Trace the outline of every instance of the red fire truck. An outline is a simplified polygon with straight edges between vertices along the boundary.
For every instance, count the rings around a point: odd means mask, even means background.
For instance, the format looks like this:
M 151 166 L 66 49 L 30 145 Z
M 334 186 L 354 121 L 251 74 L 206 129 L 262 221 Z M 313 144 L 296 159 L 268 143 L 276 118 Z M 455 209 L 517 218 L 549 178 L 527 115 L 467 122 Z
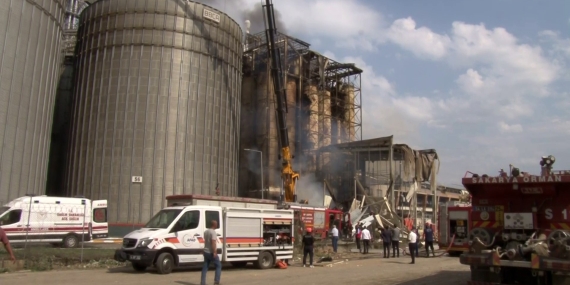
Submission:
M 438 244 L 440 248 L 448 249 L 449 256 L 458 256 L 463 252 L 468 251 L 469 245 L 469 233 L 471 222 L 471 207 L 469 203 L 453 202 L 449 202 L 439 206 L 438 225 L 437 223 L 438 235 Z
M 293 210 L 296 220 L 303 221 L 304 227 L 313 227 L 314 237 L 323 239 L 327 237 L 329 231 L 334 223 L 340 232 L 342 232 L 343 218 L 350 220 L 350 217 L 343 216 L 343 212 L 339 210 L 330 209 L 323 207 L 317 207 L 304 204 L 300 204 L 290 203 L 290 210 Z M 220 196 L 202 195 L 196 194 L 194 195 L 172 195 L 166 197 L 167 202 L 167 206 L 186 205 L 206 205 L 228 207 L 255 208 L 278 209 L 278 202 L 273 200 L 249 198 Z
M 469 246 L 469 252 L 460 255 L 460 262 L 471 267 L 471 279 L 467 284 L 542 284 L 557 285 L 570 284 L 570 171 L 552 171 L 552 166 L 555 160 L 553 156 L 544 156 L 540 162 L 542 170 L 540 175 L 531 175 L 512 167 L 510 175 L 501 171 L 500 176 L 494 177 L 473 174 L 462 179 L 463 184 L 472 196 L 471 226 Z

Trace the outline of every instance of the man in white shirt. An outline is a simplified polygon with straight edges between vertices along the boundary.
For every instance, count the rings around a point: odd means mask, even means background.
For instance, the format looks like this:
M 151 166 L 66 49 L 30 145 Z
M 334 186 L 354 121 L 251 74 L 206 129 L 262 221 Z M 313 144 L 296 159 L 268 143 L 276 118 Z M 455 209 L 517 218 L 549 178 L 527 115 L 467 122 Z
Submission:
M 337 250 L 339 237 L 339 232 L 335 225 L 333 225 L 333 227 L 331 231 L 332 238 L 332 242 L 333 250 L 336 254 Z
M 370 231 L 366 228 L 368 227 L 364 227 L 364 228 L 362 231 L 361 236 L 363 243 L 363 254 L 367 254 L 369 248 L 371 237 Z
M 411 255 L 412 260 L 410 264 L 415 264 L 415 255 L 417 240 L 418 237 L 414 230 L 416 230 L 415 225 L 410 232 L 408 236 L 409 246 L 408 245 L 410 255 Z

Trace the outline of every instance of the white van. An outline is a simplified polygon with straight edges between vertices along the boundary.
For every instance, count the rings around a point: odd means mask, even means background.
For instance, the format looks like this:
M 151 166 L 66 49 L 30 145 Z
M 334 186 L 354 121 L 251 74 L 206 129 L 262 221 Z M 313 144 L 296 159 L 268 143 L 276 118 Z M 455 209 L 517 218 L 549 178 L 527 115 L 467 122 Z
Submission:
M 62 245 L 67 248 L 74 248 L 82 241 L 108 237 L 107 208 L 107 200 L 97 200 L 93 201 L 83 198 L 51 197 L 43 196 L 27 196 L 18 198 L 0 207 L 0 225 L 7 235 L 11 244 L 16 245 L 26 243 L 49 243 L 55 245 Z
M 294 216 L 292 210 L 281 210 L 250 208 L 239 208 L 199 205 L 167 207 L 158 212 L 144 227 L 128 234 L 124 237 L 122 248 L 116 251 L 115 258 L 119 262 L 130 261 L 134 269 L 138 271 L 144 271 L 147 267 L 154 266 L 160 274 L 169 274 L 175 267 L 189 265 L 203 262 L 204 232 L 210 225 L 212 220 L 216 220 L 218 224 L 216 231 L 218 235 L 218 253 L 222 262 L 230 262 L 235 267 L 244 267 L 248 262 L 252 262 L 260 269 L 272 268 L 277 260 L 287 260 L 293 258 L 293 244 Z

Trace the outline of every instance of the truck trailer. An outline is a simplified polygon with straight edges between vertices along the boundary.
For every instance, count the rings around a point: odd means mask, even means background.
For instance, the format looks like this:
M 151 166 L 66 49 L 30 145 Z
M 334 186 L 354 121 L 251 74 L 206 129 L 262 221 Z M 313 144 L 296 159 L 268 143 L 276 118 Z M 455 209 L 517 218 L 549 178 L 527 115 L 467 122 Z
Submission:
M 470 265 L 471 275 L 469 284 L 522 284 L 557 285 L 570 284 L 570 171 L 552 171 L 554 156 L 544 156 L 540 162 L 542 170 L 540 175 L 531 175 L 512 167 L 510 175 L 503 171 L 496 177 L 485 175 L 480 176 L 472 173 L 470 177 L 466 174 L 462 181 L 466 189 L 472 195 L 471 228 L 469 235 L 469 251 L 460 256 L 460 264 Z

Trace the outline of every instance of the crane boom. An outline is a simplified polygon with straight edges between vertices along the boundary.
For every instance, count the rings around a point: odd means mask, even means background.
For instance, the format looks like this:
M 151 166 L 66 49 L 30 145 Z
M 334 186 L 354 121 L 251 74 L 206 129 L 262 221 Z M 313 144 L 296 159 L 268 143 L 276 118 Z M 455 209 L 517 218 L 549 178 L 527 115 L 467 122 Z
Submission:
M 286 123 L 286 102 L 282 74 L 282 67 L 280 59 L 280 53 L 275 41 L 275 20 L 272 0 L 266 0 L 266 6 L 265 4 L 268 25 L 267 36 L 268 36 L 267 45 L 271 60 L 271 76 L 277 103 L 277 121 L 278 125 L 281 150 L 282 168 L 281 176 L 283 185 L 284 198 L 286 202 L 296 202 L 296 198 L 295 189 L 296 181 L 299 177 L 299 173 L 294 171 L 292 167 L 292 156 L 289 143 L 288 135 L 288 131 Z

